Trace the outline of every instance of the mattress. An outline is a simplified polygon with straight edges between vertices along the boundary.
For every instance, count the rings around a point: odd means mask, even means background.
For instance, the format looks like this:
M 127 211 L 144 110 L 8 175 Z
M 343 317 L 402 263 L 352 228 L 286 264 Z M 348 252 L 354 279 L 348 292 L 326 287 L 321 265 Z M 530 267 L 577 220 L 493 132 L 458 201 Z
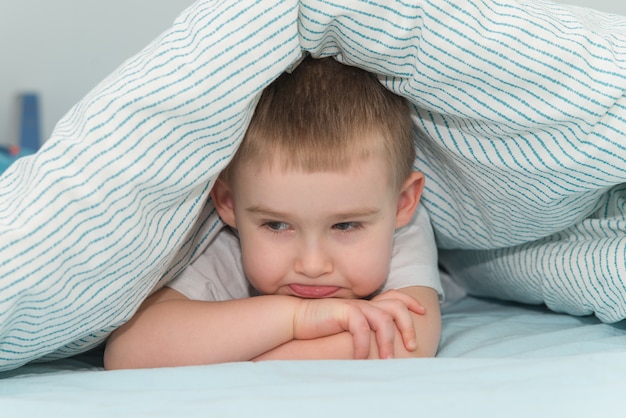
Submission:
M 216 365 L 144 370 L 102 371 L 102 350 L 96 350 L 71 358 L 44 363 L 33 363 L 11 371 L 0 373 L 0 409 L 5 417 L 127 416 L 138 417 L 184 416 L 189 417 L 221 416 L 248 417 L 336 417 L 349 416 L 372 417 L 391 416 L 474 417 L 622 416 L 624 406 L 623 393 L 626 388 L 626 323 L 606 324 L 592 317 L 576 317 L 552 312 L 541 306 L 531 306 L 465 296 L 443 307 L 443 334 L 437 358 L 359 361 L 282 361 L 231 363 Z

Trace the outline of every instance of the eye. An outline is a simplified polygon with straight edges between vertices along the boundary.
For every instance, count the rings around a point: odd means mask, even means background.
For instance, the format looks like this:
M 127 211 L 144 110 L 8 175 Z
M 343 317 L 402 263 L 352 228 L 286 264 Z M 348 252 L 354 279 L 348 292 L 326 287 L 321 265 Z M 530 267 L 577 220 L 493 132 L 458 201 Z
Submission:
M 274 221 L 270 221 L 272 222 L 265 222 L 262 226 L 268 229 L 273 232 L 279 232 L 287 230 L 290 228 L 290 225 L 284 222 Z
M 364 226 L 360 223 L 358 222 L 343 222 L 332 225 L 332 228 L 338 230 L 342 232 L 348 232 L 358 230 L 362 228 Z

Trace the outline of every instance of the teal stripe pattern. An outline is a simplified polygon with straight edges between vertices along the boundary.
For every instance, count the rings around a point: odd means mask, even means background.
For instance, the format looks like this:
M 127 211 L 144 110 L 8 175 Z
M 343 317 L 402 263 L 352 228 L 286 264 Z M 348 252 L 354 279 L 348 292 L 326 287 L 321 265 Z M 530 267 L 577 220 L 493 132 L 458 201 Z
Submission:
M 431 215 L 443 264 L 471 293 L 531 303 L 545 303 L 556 311 L 580 315 L 594 314 L 609 323 L 626 318 L 626 140 L 626 18 L 539 1 L 325 1 L 199 0 L 184 11 L 167 31 L 109 75 L 68 112 L 37 154 L 17 160 L 0 178 L 0 370 L 15 368 L 29 361 L 70 356 L 101 343 L 111 331 L 128 319 L 148 294 L 176 275 L 209 244 L 221 225 L 207 195 L 215 178 L 237 148 L 261 91 L 282 72 L 297 64 L 304 51 L 376 72 L 385 87 L 409 99 L 415 110 L 417 168 L 426 174 L 427 184 L 422 201 Z

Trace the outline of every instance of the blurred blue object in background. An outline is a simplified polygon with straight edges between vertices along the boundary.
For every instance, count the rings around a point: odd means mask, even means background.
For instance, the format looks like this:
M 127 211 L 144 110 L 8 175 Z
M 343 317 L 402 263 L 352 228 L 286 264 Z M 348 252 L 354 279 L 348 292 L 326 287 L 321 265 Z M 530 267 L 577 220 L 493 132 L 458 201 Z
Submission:
M 37 150 L 40 146 L 40 122 L 39 99 L 38 95 L 35 93 L 25 93 L 20 96 L 20 120 L 19 143 L 21 149 L 26 150 Z
M 19 100 L 20 111 L 19 130 L 19 146 L 0 147 L 0 174 L 4 172 L 14 161 L 23 156 L 32 154 L 36 152 L 41 144 L 39 98 L 38 94 L 34 93 L 25 93 L 20 95 Z

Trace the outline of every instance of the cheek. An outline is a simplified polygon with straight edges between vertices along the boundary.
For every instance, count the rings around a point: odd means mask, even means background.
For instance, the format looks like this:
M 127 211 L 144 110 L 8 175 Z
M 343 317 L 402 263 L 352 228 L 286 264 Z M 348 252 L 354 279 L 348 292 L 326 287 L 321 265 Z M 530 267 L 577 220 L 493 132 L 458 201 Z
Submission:
M 380 288 L 384 283 L 388 276 L 392 250 L 391 244 L 384 240 L 382 241 L 376 241 L 355 250 L 350 256 L 345 258 L 343 265 L 344 275 L 349 278 L 355 293 L 360 297 L 364 297 L 368 296 Z
M 267 245 L 261 240 L 243 240 L 241 241 L 242 259 L 245 273 L 248 280 L 255 289 L 264 294 L 271 294 L 275 292 L 277 284 L 282 276 L 282 269 L 280 253 L 272 246 Z

